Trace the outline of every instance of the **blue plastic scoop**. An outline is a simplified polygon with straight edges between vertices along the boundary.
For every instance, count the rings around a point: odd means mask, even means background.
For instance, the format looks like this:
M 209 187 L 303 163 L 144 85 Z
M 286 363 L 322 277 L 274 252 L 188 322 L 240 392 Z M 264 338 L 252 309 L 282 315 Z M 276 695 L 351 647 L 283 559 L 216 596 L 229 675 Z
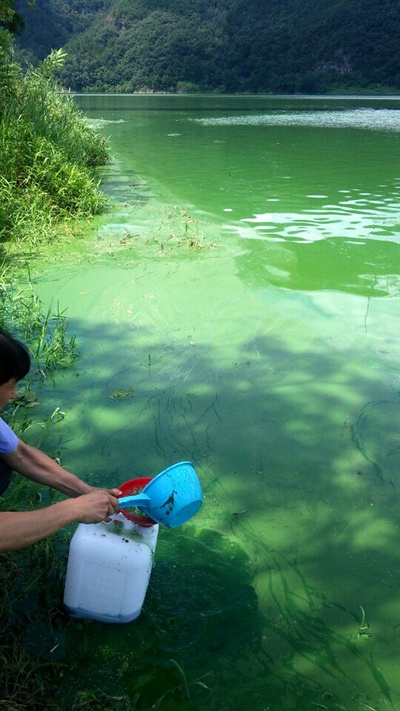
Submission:
M 151 498 L 147 495 L 142 492 L 141 493 L 120 498 L 118 499 L 120 507 L 128 507 L 135 506 L 139 508 L 145 507 L 147 505 L 151 502 Z
M 190 462 L 184 461 L 170 467 L 159 474 L 147 484 L 139 494 L 119 498 L 119 506 L 124 507 L 135 506 L 144 511 L 152 520 L 170 527 L 176 527 L 186 522 L 198 511 L 202 504 L 202 492 L 200 482 L 193 466 Z

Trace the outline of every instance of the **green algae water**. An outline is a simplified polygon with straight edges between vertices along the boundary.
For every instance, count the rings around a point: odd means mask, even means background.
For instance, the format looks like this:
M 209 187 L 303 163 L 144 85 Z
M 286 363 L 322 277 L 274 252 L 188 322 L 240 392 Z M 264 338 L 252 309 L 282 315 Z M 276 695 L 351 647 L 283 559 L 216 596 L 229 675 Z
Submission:
M 155 475 L 172 463 L 188 459 L 193 462 L 203 485 L 204 503 L 198 515 L 177 530 L 161 529 L 150 586 L 141 618 L 125 626 L 70 621 L 56 651 L 66 667 L 65 677 L 74 688 L 102 690 L 105 708 L 114 709 L 124 697 L 133 709 L 171 711 L 310 711 L 314 709 L 355 711 L 399 709 L 398 658 L 399 608 L 399 350 L 400 98 L 112 96 L 78 96 L 76 100 L 92 124 L 108 137 L 114 161 L 102 171 L 103 187 L 110 199 L 110 210 L 96 220 L 83 241 L 65 244 L 36 263 L 35 283 L 41 299 L 67 310 L 71 331 L 77 335 L 81 356 L 75 368 L 57 381 L 45 404 L 49 411 L 59 406 L 65 414 L 61 455 L 64 464 L 96 485 L 114 486 L 134 477 Z

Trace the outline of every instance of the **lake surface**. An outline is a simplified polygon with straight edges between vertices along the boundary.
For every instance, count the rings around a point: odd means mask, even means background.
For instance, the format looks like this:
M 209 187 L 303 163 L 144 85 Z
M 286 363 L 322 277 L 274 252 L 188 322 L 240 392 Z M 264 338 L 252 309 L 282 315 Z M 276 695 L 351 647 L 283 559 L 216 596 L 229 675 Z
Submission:
M 101 172 L 111 209 L 86 230 L 85 239 L 50 250 L 33 275 L 41 299 L 67 310 L 71 331 L 77 335 L 81 357 L 74 370 L 58 380 L 45 405 L 65 411 L 62 457 L 65 465 L 99 485 L 113 486 L 136 476 L 153 476 L 173 462 L 188 459 L 194 463 L 204 489 L 202 510 L 180 529 L 161 529 L 150 586 L 141 618 L 125 626 L 70 622 L 61 649 L 75 684 L 128 698 L 133 708 L 169 711 L 306 711 L 318 709 L 354 711 L 399 709 L 398 659 L 399 607 L 399 352 L 400 98 L 76 96 L 89 121 L 109 140 L 114 161 Z

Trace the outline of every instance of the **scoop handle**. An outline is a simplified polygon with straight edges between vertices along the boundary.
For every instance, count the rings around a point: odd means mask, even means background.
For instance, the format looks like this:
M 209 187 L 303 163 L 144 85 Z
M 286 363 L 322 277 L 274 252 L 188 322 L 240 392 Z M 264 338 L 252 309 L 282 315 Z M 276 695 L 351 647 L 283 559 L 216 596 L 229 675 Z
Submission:
M 134 506 L 147 505 L 150 501 L 150 497 L 143 493 L 139 493 L 139 494 L 118 498 L 119 505 L 120 507 L 127 506 Z

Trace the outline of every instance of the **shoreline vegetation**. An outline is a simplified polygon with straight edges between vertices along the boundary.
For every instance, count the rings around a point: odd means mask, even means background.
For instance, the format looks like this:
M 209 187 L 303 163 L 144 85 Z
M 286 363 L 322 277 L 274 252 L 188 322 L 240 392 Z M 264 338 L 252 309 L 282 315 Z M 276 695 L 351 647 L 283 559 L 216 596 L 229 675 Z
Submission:
M 50 240 L 72 230 L 73 221 L 93 216 L 104 208 L 104 197 L 95 178 L 95 169 L 109 161 L 109 154 L 105 140 L 88 127 L 83 116 L 69 95 L 63 91 L 53 75 L 62 65 L 66 56 L 62 49 L 52 52 L 41 64 L 24 74 L 18 64 L 0 61 L 0 84 L 1 88 L 0 111 L 0 242 L 2 262 L 7 261 L 6 243 L 9 247 L 32 247 L 41 239 Z
M 59 241 L 79 233 L 79 221 L 90 218 L 104 209 L 106 203 L 96 178 L 96 168 L 110 161 L 106 141 L 87 125 L 83 115 L 53 77 L 65 59 L 63 51 L 54 51 L 41 64 L 24 75 L 18 64 L 12 62 L 0 36 L 0 326 L 8 329 L 29 346 L 33 364 L 30 374 L 21 385 L 19 397 L 1 414 L 28 443 L 32 435 L 39 438 L 50 456 L 59 457 L 56 443 L 63 414 L 59 407 L 44 418 L 36 414 L 41 392 L 61 368 L 70 368 L 78 356 L 75 338 L 69 334 L 66 316 L 59 308 L 45 311 L 32 286 L 29 265 L 41 245 Z M 52 537 L 21 551 L 0 556 L 0 706 L 15 711 L 28 709 L 97 709 L 107 707 L 107 696 L 97 689 L 82 690 L 74 687 L 73 674 L 57 653 L 59 639 L 69 621 L 61 605 L 64 573 L 68 551 L 69 531 L 65 529 Z M 58 494 L 15 476 L 12 484 L 0 501 L 3 510 L 28 510 L 49 504 Z M 45 642 L 33 641 L 26 627 L 39 631 Z M 130 710 L 130 700 L 122 699 L 113 708 Z

